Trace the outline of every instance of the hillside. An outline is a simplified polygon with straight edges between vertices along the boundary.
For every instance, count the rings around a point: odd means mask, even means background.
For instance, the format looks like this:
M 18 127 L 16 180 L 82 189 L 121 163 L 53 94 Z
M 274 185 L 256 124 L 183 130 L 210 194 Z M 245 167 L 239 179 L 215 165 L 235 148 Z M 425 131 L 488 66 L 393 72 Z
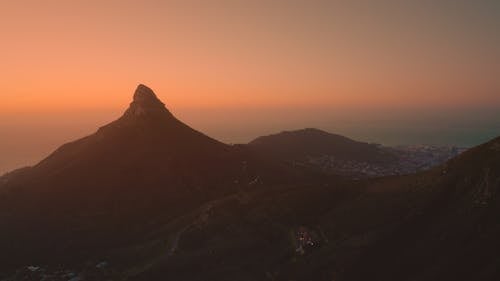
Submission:
M 326 153 L 344 161 L 390 162 L 393 156 L 380 147 L 311 129 L 261 138 L 247 145 L 229 146 L 196 131 L 175 118 L 148 87 L 141 85 L 135 91 L 133 101 L 122 117 L 87 137 L 65 145 L 35 166 L 15 171 L 0 178 L 0 280 L 186 280 L 335 280 L 340 281 L 389 280 L 413 281 L 450 280 L 499 280 L 500 225 L 498 219 L 500 208 L 500 137 L 469 150 L 431 170 L 409 175 L 352 180 L 306 166 L 289 164 L 302 159 Z
M 355 141 L 344 136 L 328 133 L 317 129 L 309 128 L 307 129 L 292 131 L 287 131 L 272 135 L 260 137 L 250 142 L 249 145 L 255 149 L 265 153 L 272 154 L 285 159 L 294 160 L 312 158 L 324 155 L 331 155 L 340 160 L 351 160 L 363 162 L 384 162 L 393 159 L 388 151 L 382 149 L 377 145 Z
M 317 129 L 310 128 L 296 131 L 287 131 L 272 135 L 260 137 L 249 143 L 248 146 L 255 154 L 259 154 L 275 161 L 279 161 L 293 167 L 302 167 L 330 174 L 346 176 L 352 178 L 373 178 L 387 176 L 412 174 L 437 166 L 458 155 L 465 150 L 454 147 L 421 146 L 400 146 L 392 147 L 366 143 L 353 140 L 343 136 L 326 132 Z
M 162 278 L 174 278 L 178 280 L 199 280 L 204 278 L 222 280 L 447 280 L 499 280 L 498 259 L 500 226 L 497 219 L 499 211 L 498 191 L 500 180 L 500 138 L 472 150 L 434 170 L 415 175 L 357 182 L 333 182 L 320 184 L 278 186 L 248 194 L 246 200 L 228 198 L 210 207 L 202 222 L 186 229 L 178 246 L 177 255 L 164 259 L 155 260 L 132 280 L 158 280 Z
M 141 239 L 145 232 L 156 227 L 178 215 L 217 197 L 236 192 L 254 182 L 273 182 L 289 172 L 268 161 L 262 161 L 246 152 L 243 148 L 229 146 L 213 139 L 191 128 L 175 118 L 148 86 L 139 85 L 134 94 L 133 101 L 122 117 L 98 130 L 95 134 L 64 145 L 34 167 L 26 168 L 5 175 L 0 181 L 0 238 L 1 257 L 8 258 L 0 267 L 8 267 L 21 264 L 26 260 L 42 262 L 76 259 Z

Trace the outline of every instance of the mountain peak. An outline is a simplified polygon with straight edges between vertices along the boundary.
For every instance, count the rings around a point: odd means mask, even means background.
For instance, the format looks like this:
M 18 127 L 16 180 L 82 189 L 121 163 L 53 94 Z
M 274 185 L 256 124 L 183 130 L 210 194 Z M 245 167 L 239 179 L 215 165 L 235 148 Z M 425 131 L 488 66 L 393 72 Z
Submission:
M 133 98 L 134 102 L 142 102 L 155 101 L 159 101 L 152 89 L 147 86 L 143 84 L 139 84 L 136 89 Z
M 152 114 L 157 113 L 163 113 L 168 112 L 164 104 L 157 97 L 153 90 L 145 85 L 139 84 L 136 89 L 133 97 L 133 101 L 130 105 L 129 109 L 124 114 L 129 115 L 139 116 Z

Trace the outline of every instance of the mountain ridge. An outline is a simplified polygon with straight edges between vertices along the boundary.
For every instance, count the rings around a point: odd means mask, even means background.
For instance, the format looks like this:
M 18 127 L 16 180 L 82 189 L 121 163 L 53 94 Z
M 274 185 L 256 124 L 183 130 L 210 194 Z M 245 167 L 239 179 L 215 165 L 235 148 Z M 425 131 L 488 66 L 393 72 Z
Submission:
M 64 145 L 34 167 L 17 170 L 0 178 L 0 280 L 41 280 L 43 275 L 65 275 L 70 273 L 88 280 L 326 280 L 422 280 L 498 280 L 500 272 L 496 266 L 496 253 L 500 251 L 498 215 L 500 208 L 500 137 L 465 152 L 441 165 L 415 174 L 361 179 L 333 176 L 320 170 L 302 166 L 292 161 L 329 153 L 332 158 L 347 157 L 354 150 L 363 162 L 369 157 L 384 155 L 378 146 L 359 142 L 315 129 L 309 129 L 263 137 L 247 145 L 226 145 L 191 128 L 173 116 L 150 88 L 139 84 L 130 106 L 120 118 L 102 127 L 94 134 Z
M 306 128 L 301 130 L 289 131 L 284 131 L 280 133 L 259 137 L 249 143 L 250 146 L 266 151 L 268 153 L 274 153 L 284 155 L 291 157 L 304 157 L 330 154 L 340 159 L 350 159 L 370 162 L 383 161 L 387 161 L 391 159 L 390 155 L 382 150 L 378 145 L 356 141 L 341 135 L 329 133 L 315 128 Z

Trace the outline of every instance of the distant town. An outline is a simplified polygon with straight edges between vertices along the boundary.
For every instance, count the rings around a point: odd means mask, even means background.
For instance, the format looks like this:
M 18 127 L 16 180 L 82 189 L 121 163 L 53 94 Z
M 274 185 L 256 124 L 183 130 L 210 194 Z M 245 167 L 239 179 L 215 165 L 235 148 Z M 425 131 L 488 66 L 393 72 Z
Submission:
M 299 163 L 305 165 L 311 165 L 321 169 L 326 172 L 337 174 L 362 178 L 367 177 L 376 177 L 396 175 L 404 175 L 426 170 L 435 167 L 460 154 L 468 148 L 449 146 L 419 145 L 413 145 L 409 146 L 383 147 L 387 150 L 392 151 L 398 160 L 393 162 L 372 163 L 349 160 L 341 160 L 331 155 L 325 155 L 318 157 L 309 157 L 307 163 Z

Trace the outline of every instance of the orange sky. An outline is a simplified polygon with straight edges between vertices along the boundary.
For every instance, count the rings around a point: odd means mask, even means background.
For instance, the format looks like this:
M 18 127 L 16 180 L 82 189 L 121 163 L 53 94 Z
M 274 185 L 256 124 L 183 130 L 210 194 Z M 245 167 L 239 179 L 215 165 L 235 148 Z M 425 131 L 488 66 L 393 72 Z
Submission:
M 312 126 L 333 130 L 343 128 L 343 132 L 363 137 L 364 120 L 384 120 L 383 126 L 401 125 L 402 120 L 424 122 L 419 119 L 426 111 L 444 112 L 449 116 L 468 116 L 485 108 L 491 112 L 500 107 L 500 34 L 500 6 L 497 1 L 377 1 L 301 1 L 297 0 L 255 1 L 230 0 L 198 1 L 53 1 L 20 1 L 0 1 L 0 31 L 2 35 L 0 77 L 0 154 L 9 155 L 0 166 L 9 167 L 40 158 L 62 142 L 90 133 L 98 126 L 119 116 L 129 103 L 135 86 L 140 82 L 150 86 L 175 114 L 195 127 L 227 142 L 247 141 L 255 136 L 276 130 Z M 498 118 L 489 115 L 477 121 L 495 125 L 484 130 L 491 132 L 498 128 Z M 398 139 L 382 137 L 374 141 L 397 143 Z M 19 141 L 22 137 L 35 141 Z

